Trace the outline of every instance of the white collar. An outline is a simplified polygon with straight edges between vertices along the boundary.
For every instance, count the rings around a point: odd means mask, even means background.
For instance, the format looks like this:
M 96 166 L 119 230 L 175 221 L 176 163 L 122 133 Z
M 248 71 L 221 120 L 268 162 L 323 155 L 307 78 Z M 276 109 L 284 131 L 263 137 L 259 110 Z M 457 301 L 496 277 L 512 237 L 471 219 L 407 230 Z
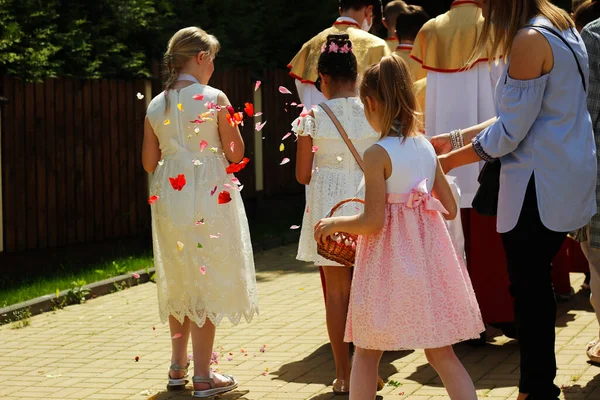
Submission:
M 177 80 L 178 81 L 190 81 L 195 83 L 200 84 L 198 80 L 193 76 L 189 74 L 179 74 Z
M 352 18 L 348 17 L 340 16 L 342 17 L 337 18 L 336 22 L 349 22 L 357 25 L 360 26 L 356 20 Z

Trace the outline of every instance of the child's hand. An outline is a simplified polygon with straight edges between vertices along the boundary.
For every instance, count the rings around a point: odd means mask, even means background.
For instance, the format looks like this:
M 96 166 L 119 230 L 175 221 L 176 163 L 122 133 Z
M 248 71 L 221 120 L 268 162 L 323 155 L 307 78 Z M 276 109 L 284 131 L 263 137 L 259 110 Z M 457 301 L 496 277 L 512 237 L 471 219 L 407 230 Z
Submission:
M 336 218 L 324 218 L 319 221 L 316 225 L 314 229 L 314 237 L 318 244 L 319 243 L 325 244 L 327 238 L 332 235 L 337 231 L 335 221 L 336 223 Z

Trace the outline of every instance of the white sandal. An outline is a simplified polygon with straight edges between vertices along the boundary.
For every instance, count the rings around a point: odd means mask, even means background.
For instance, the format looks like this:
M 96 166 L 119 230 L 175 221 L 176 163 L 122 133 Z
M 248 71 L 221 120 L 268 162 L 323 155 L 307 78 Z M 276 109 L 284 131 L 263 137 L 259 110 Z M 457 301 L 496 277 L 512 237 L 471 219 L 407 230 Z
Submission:
M 205 377 L 193 376 L 193 384 L 208 384 L 210 389 L 200 390 L 194 390 L 192 396 L 196 398 L 205 398 L 228 392 L 237 388 L 238 384 L 237 380 L 231 375 L 220 374 L 231 382 L 229 385 L 223 386 L 216 386 L 213 374 L 211 370 L 209 377 Z
M 181 390 L 185 389 L 185 385 L 190 381 L 186 379 L 189 375 L 188 371 L 190 363 L 184 366 L 177 364 L 172 364 L 169 369 L 168 374 L 168 379 L 167 390 L 175 390 L 179 389 Z M 175 371 L 184 372 L 184 376 L 181 378 L 171 378 L 171 371 Z

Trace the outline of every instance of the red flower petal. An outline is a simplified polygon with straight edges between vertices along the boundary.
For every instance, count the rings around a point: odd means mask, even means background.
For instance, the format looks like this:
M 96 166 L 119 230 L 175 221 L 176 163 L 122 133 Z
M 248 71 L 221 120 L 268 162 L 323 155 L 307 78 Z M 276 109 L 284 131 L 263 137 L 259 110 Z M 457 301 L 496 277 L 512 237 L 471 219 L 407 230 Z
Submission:
M 155 203 L 159 198 L 159 196 L 154 195 L 152 196 L 148 199 L 148 204 L 150 204 L 150 205 Z
M 231 201 L 231 197 L 230 193 L 226 191 L 223 191 L 219 193 L 218 200 L 218 204 L 225 204 L 230 202 Z
M 244 111 L 248 117 L 253 117 L 254 115 L 254 107 L 252 103 L 248 103 L 248 101 L 245 105 Z
M 261 81 L 256 81 L 255 87 L 255 91 L 257 91 L 261 85 Z
M 292 94 L 292 92 L 290 90 L 283 86 L 280 86 L 279 88 L 279 92 L 283 94 Z
M 229 165 L 226 169 L 226 173 L 228 174 L 232 174 L 240 171 L 245 168 L 245 167 L 250 160 L 248 158 L 244 158 L 240 163 L 233 163 Z
M 184 175 L 183 174 L 179 174 L 176 178 L 169 177 L 169 180 L 174 190 L 179 191 L 181 191 L 186 184 L 186 180 Z
M 233 116 L 235 113 L 235 111 L 233 107 L 234 106 L 228 105 L 227 104 L 226 108 L 230 115 Z
M 204 99 L 204 95 L 200 94 L 197 94 L 193 96 L 194 101 L 195 100 L 202 101 Z

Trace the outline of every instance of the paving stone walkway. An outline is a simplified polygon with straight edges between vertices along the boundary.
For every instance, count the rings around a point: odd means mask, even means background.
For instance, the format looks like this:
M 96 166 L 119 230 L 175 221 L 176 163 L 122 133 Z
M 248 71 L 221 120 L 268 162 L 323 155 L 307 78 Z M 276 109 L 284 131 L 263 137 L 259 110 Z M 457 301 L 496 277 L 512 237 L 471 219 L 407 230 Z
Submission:
M 150 283 L 31 318 L 29 326 L 18 329 L 13 325 L 0 326 L 0 400 L 74 399 L 190 399 L 190 391 L 171 393 L 165 391 L 166 373 L 170 358 L 170 337 L 167 326 L 159 323 L 155 285 Z M 224 400 L 287 399 L 327 400 L 334 397 L 329 386 L 334 376 L 334 368 L 326 330 L 323 299 L 318 272 L 313 267 L 294 260 L 295 246 L 288 246 L 259 254 L 256 258 L 261 314 L 250 325 L 243 323 L 234 328 L 226 323 L 217 332 L 216 351 L 220 351 L 219 370 L 236 376 L 240 382 L 240 389 L 220 398 Z M 585 293 L 579 293 L 572 301 L 561 305 L 557 326 L 558 384 L 564 386 L 563 395 L 566 400 L 600 399 L 600 368 L 588 364 L 584 351 L 585 345 L 597 335 L 598 327 Z M 518 347 L 515 342 L 491 332 L 490 344 L 479 348 L 459 344 L 456 350 L 472 377 L 482 399 L 516 399 L 518 376 Z M 448 398 L 435 373 L 428 365 L 422 350 L 385 354 L 380 370 L 382 377 L 397 384 L 387 386 L 380 394 L 379 399 L 439 400 Z M 579 289 L 584 275 L 572 275 L 572 286 Z M 266 344 L 266 352 L 259 351 Z

